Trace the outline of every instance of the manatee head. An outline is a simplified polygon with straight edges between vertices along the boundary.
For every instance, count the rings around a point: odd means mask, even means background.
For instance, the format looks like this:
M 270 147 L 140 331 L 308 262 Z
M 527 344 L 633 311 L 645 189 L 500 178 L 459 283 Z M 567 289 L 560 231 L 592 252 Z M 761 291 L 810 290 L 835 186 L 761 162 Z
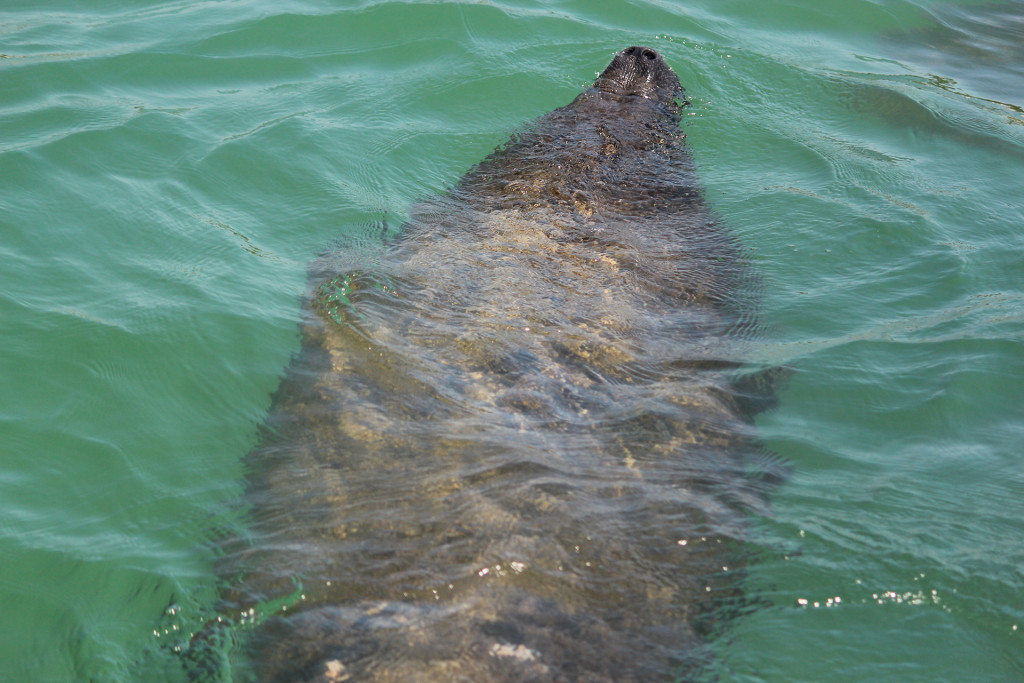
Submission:
M 594 86 L 598 91 L 616 96 L 638 96 L 665 104 L 669 104 L 682 94 L 683 90 L 675 73 L 658 52 L 647 46 L 631 46 L 616 54 L 611 62 L 595 81 Z

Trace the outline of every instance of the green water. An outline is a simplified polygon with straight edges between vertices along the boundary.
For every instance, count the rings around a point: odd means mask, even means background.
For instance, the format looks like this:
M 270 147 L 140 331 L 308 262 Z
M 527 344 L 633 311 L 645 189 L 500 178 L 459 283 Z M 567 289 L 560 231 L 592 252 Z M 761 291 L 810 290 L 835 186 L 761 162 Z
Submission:
M 774 497 L 774 517 L 756 521 L 757 555 L 747 587 L 763 604 L 733 624 L 714 644 L 722 681 L 1016 681 L 1024 679 L 1024 192 L 1024 5 L 847 0 L 840 2 L 495 2 L 483 4 L 374 3 L 166 2 L 129 10 L 122 2 L 7 3 L 0 11 L 0 610 L 0 681 L 177 680 L 182 675 L 169 649 L 207 616 L 217 591 L 205 542 L 235 522 L 242 467 L 281 373 L 298 345 L 296 321 L 308 262 L 342 235 L 363 235 L 382 220 L 396 230 L 411 201 L 445 188 L 525 121 L 569 101 L 624 45 L 651 44 L 674 66 L 693 101 L 685 128 L 712 203 L 752 252 L 767 284 L 763 317 L 775 330 L 766 361 L 795 369 L 777 410 L 758 419 L 766 443 L 792 465 L 793 477 Z

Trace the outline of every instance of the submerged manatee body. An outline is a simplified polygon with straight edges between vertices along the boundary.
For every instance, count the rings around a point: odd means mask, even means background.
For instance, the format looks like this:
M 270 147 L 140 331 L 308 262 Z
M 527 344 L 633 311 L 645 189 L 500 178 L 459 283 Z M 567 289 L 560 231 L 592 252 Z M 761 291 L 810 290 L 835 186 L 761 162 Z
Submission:
M 467 174 L 451 191 L 417 206 L 402 234 L 368 265 L 351 262 L 344 250 L 324 256 L 315 266 L 311 304 L 303 320 L 303 345 L 276 395 L 259 447 L 248 457 L 252 534 L 247 550 L 227 555 L 225 571 L 238 580 L 224 602 L 232 610 L 260 609 L 269 616 L 245 635 L 233 669 L 239 679 L 278 681 L 659 681 L 694 675 L 708 619 L 733 595 L 745 516 L 764 507 L 765 478 L 752 474 L 762 454 L 752 428 L 752 403 L 735 381 L 744 343 L 754 324 L 750 311 L 752 279 L 739 244 L 717 224 L 704 201 L 679 129 L 683 93 L 675 73 L 653 49 L 633 46 L 619 53 L 590 89 L 514 137 Z

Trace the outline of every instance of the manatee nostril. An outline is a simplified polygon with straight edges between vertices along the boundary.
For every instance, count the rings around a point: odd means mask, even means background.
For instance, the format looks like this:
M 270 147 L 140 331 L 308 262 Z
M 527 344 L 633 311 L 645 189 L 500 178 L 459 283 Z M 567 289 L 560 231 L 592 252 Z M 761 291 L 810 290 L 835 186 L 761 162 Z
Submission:
M 654 50 L 650 48 L 641 46 L 631 46 L 622 51 L 623 55 L 633 56 L 638 54 L 648 60 L 654 60 L 659 57 L 658 53 Z

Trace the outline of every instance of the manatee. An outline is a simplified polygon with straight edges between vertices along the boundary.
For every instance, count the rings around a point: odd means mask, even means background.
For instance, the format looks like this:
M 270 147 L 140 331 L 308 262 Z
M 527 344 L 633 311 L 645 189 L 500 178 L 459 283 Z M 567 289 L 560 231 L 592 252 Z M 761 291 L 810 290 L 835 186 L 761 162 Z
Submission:
M 742 248 L 707 205 L 679 124 L 687 103 L 679 79 L 658 51 L 636 45 L 618 53 L 589 89 L 515 134 L 444 193 L 415 204 L 399 236 L 373 250 L 339 247 L 315 260 L 301 322 L 302 346 L 286 370 L 255 449 L 246 457 L 249 533 L 245 541 L 223 549 L 223 615 L 234 615 L 230 672 L 237 681 L 666 681 L 698 677 L 722 615 L 744 608 L 741 588 L 749 515 L 766 513 L 774 466 L 758 440 L 752 417 L 771 393 L 742 379 L 751 339 L 760 333 L 755 313 L 759 282 Z

